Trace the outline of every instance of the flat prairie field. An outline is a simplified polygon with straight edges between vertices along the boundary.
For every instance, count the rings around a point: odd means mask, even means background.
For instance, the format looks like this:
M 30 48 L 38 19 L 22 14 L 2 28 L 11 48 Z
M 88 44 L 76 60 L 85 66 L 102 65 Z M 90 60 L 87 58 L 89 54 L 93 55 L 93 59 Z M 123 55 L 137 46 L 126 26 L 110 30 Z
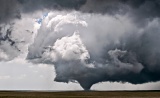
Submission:
M 69 91 L 59 92 L 43 91 L 0 91 L 0 98 L 160 98 L 160 91 Z

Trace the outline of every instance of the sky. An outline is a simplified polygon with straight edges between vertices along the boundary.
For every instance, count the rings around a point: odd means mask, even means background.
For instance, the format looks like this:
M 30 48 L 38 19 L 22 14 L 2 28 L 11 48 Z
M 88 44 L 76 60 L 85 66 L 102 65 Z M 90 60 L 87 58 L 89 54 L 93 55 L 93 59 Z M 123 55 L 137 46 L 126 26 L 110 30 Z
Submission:
M 159 90 L 160 70 L 160 44 L 160 21 L 159 16 L 160 0 L 154 0 L 151 1 L 147 0 L 46 0 L 1 0 L 0 3 L 0 90 L 51 90 L 55 91 L 78 90 L 150 90 Z

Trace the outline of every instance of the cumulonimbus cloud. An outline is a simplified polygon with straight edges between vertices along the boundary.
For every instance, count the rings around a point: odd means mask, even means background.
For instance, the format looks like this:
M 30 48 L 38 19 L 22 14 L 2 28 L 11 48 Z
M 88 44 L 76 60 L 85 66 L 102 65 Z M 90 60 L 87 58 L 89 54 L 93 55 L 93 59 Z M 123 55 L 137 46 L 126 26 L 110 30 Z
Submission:
M 158 26 L 157 19 L 148 23 L 149 24 L 142 28 L 137 26 L 133 21 L 125 16 L 116 16 L 116 18 L 112 17 L 108 15 L 93 14 L 88 14 L 76 12 L 64 13 L 66 12 L 60 12 L 57 16 L 57 12 L 51 12 L 42 22 L 34 42 L 29 48 L 29 51 L 27 59 L 37 63 L 41 63 L 54 64 L 56 71 L 57 77 L 56 75 L 55 81 L 62 82 L 67 82 L 75 80 L 79 82 L 84 89 L 88 89 L 95 83 L 105 81 L 117 81 L 135 83 L 133 84 L 143 83 L 151 81 L 157 81 L 159 80 L 157 72 L 153 68 L 158 66 L 149 64 L 147 59 L 156 60 L 154 55 L 158 53 L 158 51 L 153 52 L 152 47 L 158 48 L 156 42 L 151 38 L 158 33 L 153 33 L 153 35 L 149 36 L 150 32 L 148 32 L 154 28 L 158 30 Z M 148 41 L 155 44 L 149 44 L 144 41 Z M 154 63 L 155 64 L 159 63 L 157 59 Z M 148 68 L 152 66 L 153 70 Z M 102 24 L 100 25 L 94 25 L 96 24 Z M 151 57 L 150 53 L 153 55 Z M 143 49 L 146 48 L 147 50 Z
M 60 82 L 64 82 L 77 81 L 85 89 L 90 89 L 91 86 L 96 83 L 105 81 L 118 82 L 129 82 L 134 84 L 138 84 L 160 80 L 159 76 L 160 50 L 159 44 L 160 40 L 159 27 L 160 25 L 159 14 L 156 9 L 159 7 L 159 1 L 155 0 L 151 1 L 143 0 L 138 1 L 124 0 L 113 0 L 115 1 L 103 0 L 100 1 L 96 0 L 81 1 L 79 0 L 62 2 L 57 0 L 45 2 L 41 0 L 35 4 L 36 5 L 27 10 L 28 5 L 32 5 L 31 3 L 36 1 L 16 0 L 12 9 L 9 5 L 6 7 L 1 7 L 1 11 L 7 14 L 0 14 L 1 19 L 0 22 L 0 61 L 6 61 L 14 59 L 22 53 L 26 53 L 27 55 L 26 59 L 31 62 L 36 63 L 44 63 L 54 65 L 56 73 L 55 81 Z M 45 9 L 50 13 L 38 23 L 34 19 L 30 18 L 39 12 L 38 11 Z M 17 16 L 19 12 L 21 12 L 21 18 Z M 3 1 L 3 4 L 8 4 L 7 1 Z M 144 10 L 148 7 L 151 10 Z M 97 6 L 96 4 L 100 4 L 102 6 Z M 119 4 L 115 7 L 113 4 Z M 63 9 L 67 7 L 67 11 Z M 141 22 L 136 20 L 141 19 Z M 13 10 L 7 10 L 7 8 L 11 9 Z M 17 11 L 17 5 L 19 9 Z M 14 20 L 16 19 L 22 19 L 20 20 Z M 69 2 L 70 6 L 67 5 Z

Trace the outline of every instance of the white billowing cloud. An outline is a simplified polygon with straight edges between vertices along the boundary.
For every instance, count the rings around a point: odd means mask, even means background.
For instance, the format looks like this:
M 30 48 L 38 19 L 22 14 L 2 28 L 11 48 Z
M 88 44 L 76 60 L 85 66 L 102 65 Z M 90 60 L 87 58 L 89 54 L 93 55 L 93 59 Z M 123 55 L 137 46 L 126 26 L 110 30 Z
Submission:
M 65 29 L 61 27 L 63 27 L 63 25 L 67 25 L 65 24 L 70 25 L 71 24 L 76 26 L 81 25 L 87 27 L 87 23 L 86 22 L 76 18 L 77 17 L 75 14 L 75 16 L 71 14 L 62 15 L 58 15 L 54 17 L 52 16 L 55 14 L 51 13 L 50 13 L 46 20 L 44 21 L 49 23 L 47 23 L 47 28 L 52 29 L 50 30 L 54 30 L 51 32 L 60 32 L 58 31 Z
M 39 29 L 38 30 L 37 35 L 35 37 L 34 42 L 31 47 L 30 45 L 29 52 L 30 50 L 28 57 L 30 58 L 39 57 L 41 54 L 44 48 L 49 46 L 53 46 L 57 39 L 60 38 L 64 37 L 65 36 L 70 36 L 75 32 L 75 28 L 80 27 L 82 28 L 87 26 L 86 22 L 79 19 L 75 19 L 77 18 L 75 16 L 71 14 L 67 14 L 63 12 L 61 14 L 63 15 L 56 15 L 58 14 L 57 12 L 53 13 L 55 12 L 50 12 L 47 17 L 43 20 L 41 25 Z M 67 28 L 67 32 L 66 30 Z
M 83 62 L 88 59 L 90 58 L 89 54 L 82 42 L 80 38 L 80 37 L 76 31 L 72 36 L 68 37 L 64 37 L 60 39 L 59 39 L 55 42 L 54 46 L 47 48 L 49 49 L 43 50 L 45 51 L 42 56 L 42 58 L 47 59 L 47 58 L 51 58 L 51 61 L 55 62 L 59 62 L 59 59 L 62 59 L 68 61 L 81 60 Z
M 108 15 L 93 14 L 88 14 L 77 12 L 72 12 L 68 13 L 58 11 L 60 12 L 50 12 L 47 17 L 43 20 L 37 31 L 37 35 L 35 36 L 33 44 L 29 47 L 29 51 L 28 58 L 32 59 L 35 58 L 40 58 L 43 53 L 44 49 L 45 48 L 50 46 L 52 47 L 58 39 L 61 39 L 62 37 L 69 36 L 73 35 L 73 33 L 78 31 L 82 41 L 87 50 L 90 52 L 93 57 L 93 59 L 98 58 L 102 55 L 104 50 L 103 49 L 112 42 L 115 44 L 119 44 L 119 38 L 127 32 L 130 31 L 134 31 L 136 27 L 133 25 L 127 17 L 117 16 L 115 18 Z M 96 25 L 96 24 L 100 24 L 101 25 Z

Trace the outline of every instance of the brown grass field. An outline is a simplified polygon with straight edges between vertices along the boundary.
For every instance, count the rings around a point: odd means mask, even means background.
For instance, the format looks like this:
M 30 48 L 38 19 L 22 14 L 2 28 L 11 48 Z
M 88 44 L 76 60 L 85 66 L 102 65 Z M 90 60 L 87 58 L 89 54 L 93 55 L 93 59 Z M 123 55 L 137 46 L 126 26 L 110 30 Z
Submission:
M 38 92 L 34 91 L 0 91 L 0 98 L 160 98 L 160 91 L 74 91 L 58 92 L 44 92 L 36 91 Z

